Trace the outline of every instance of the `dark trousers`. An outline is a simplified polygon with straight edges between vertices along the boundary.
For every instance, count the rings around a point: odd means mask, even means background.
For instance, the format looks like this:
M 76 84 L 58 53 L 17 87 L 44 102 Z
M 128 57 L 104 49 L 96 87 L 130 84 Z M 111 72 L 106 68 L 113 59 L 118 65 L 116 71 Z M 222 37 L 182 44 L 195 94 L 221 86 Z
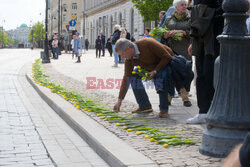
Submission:
M 108 48 L 109 53 L 112 58 L 112 48 Z
M 88 45 L 85 45 L 85 48 L 87 52 L 88 50 Z
M 101 52 L 101 48 L 96 48 L 96 59 L 98 56 L 98 54 L 100 59 Z
M 171 76 L 171 70 L 169 66 L 168 66 L 159 72 L 160 74 L 164 69 L 165 73 L 165 76 L 164 74 L 165 79 L 164 79 L 160 76 L 155 78 L 154 82 L 155 88 L 157 92 L 159 95 L 159 105 L 160 111 L 168 111 L 168 88 L 170 87 L 169 83 L 171 82 L 168 82 Z M 135 96 L 137 102 L 140 108 L 151 106 L 149 99 L 142 82 L 141 79 L 141 78 L 138 74 L 134 74 L 131 79 L 130 81 L 133 92 Z
M 214 92 L 213 81 L 214 65 L 215 57 L 213 56 L 206 56 L 203 54 L 199 56 L 194 57 L 197 59 L 195 59 L 197 74 L 196 85 L 197 97 L 197 101 L 199 109 L 199 113 L 201 114 L 203 113 L 207 113 L 210 107 L 211 103 L 213 99 Z
M 102 48 L 102 56 L 105 56 L 105 45 L 103 43 L 101 50 Z
M 58 59 L 59 51 L 59 49 L 57 48 L 53 48 L 53 57 L 54 59 Z

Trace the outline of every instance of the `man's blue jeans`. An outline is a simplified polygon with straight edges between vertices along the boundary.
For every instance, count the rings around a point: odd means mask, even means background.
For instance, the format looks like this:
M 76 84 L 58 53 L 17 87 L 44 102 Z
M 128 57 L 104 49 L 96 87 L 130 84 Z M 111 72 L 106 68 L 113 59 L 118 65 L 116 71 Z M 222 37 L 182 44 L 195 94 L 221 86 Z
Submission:
M 115 64 L 118 64 L 118 55 L 116 51 L 115 53 L 115 46 L 116 45 L 112 44 L 112 48 L 115 61 Z
M 171 73 L 171 68 L 167 66 L 167 67 L 164 68 L 165 72 L 163 76 L 156 77 L 154 82 L 156 90 L 157 90 L 159 95 L 159 105 L 160 111 L 168 111 L 168 87 L 170 86 L 168 82 L 166 81 L 170 80 L 167 78 L 170 77 Z M 142 82 L 139 75 L 135 74 L 134 74 L 131 79 L 130 82 L 131 86 L 137 102 L 140 108 L 151 106 L 149 99 Z M 162 71 L 159 71 L 160 75 L 161 75 Z M 161 91 L 158 91 L 160 88 Z
M 102 44 L 102 54 L 103 52 L 102 56 L 105 56 L 105 46 L 106 45 Z

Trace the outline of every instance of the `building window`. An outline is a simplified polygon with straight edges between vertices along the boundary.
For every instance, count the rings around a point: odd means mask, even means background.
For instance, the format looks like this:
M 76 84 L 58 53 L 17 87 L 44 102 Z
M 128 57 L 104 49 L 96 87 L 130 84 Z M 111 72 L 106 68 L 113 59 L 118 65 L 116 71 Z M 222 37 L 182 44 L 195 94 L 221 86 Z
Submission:
M 66 21 L 66 15 L 64 13 L 63 17 L 63 21 Z
M 63 4 L 63 11 L 66 12 L 67 12 L 67 5 L 65 4 Z
M 76 10 L 77 8 L 77 3 L 72 3 L 72 10 Z

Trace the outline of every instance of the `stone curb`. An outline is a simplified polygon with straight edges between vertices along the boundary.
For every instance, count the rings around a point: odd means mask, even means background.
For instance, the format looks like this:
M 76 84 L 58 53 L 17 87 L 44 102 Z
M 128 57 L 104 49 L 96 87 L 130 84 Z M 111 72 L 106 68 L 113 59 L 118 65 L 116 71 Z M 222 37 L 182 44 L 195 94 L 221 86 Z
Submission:
M 43 100 L 45 100 L 52 109 L 73 129 L 77 132 L 79 136 L 81 136 L 98 155 L 111 166 L 118 167 L 152 167 L 157 166 L 157 164 L 127 144 L 94 120 L 84 113 L 75 108 L 74 106 L 66 101 L 61 97 L 56 94 L 51 93 L 50 89 L 35 84 L 30 74 L 26 74 L 26 77 L 29 82 L 39 94 Z

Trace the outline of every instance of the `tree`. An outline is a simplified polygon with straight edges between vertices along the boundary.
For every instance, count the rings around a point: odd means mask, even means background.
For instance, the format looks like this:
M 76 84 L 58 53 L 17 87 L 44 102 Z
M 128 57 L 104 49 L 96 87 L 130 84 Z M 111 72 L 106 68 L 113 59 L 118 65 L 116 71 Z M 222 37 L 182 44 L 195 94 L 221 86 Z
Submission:
M 45 39 L 45 29 L 44 24 L 40 23 L 42 22 L 38 22 L 32 26 L 29 33 L 28 41 L 33 43 L 34 42 L 39 43 L 40 41 Z
M 172 5 L 173 1 L 174 0 L 132 0 L 132 3 L 133 1 L 135 7 L 137 8 L 139 12 L 144 18 L 144 22 L 149 21 L 156 21 L 156 24 L 158 20 L 159 22 L 159 12 L 162 11 L 167 11 L 168 8 Z
M 8 36 L 4 31 L 0 30 L 0 43 L 1 47 L 3 45 L 9 45 L 11 42 L 11 40 Z

